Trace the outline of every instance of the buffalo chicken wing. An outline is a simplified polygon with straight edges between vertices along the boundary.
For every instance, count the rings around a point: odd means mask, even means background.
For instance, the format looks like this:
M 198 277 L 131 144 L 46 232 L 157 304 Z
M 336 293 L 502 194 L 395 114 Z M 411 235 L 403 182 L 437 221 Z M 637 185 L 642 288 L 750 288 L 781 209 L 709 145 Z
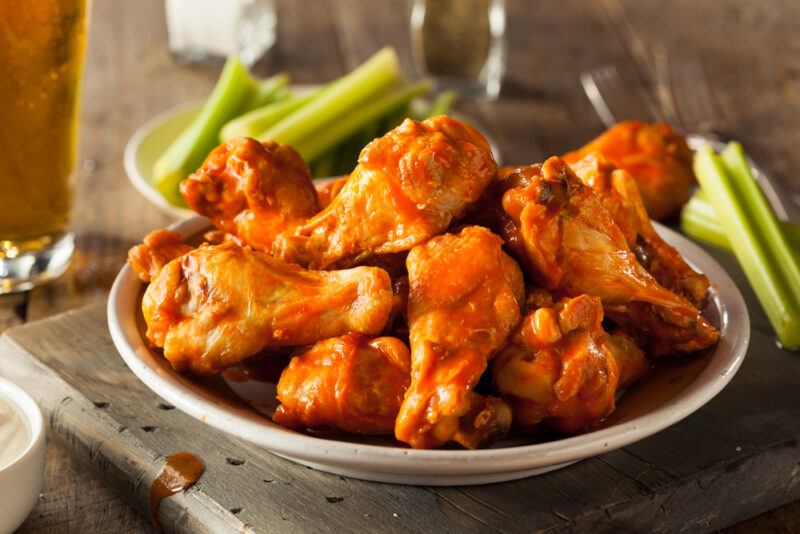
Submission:
M 595 193 L 614 221 L 624 234 L 629 247 L 635 254 L 640 264 L 663 286 L 684 296 L 697 306 L 703 305 L 707 297 L 709 282 L 706 276 L 695 271 L 688 265 L 678 251 L 666 243 L 653 228 L 636 185 L 630 174 L 619 168 L 599 154 L 592 153 L 576 163 L 570 165 L 582 182 L 593 189 Z
M 308 167 L 299 154 L 291 146 L 270 141 L 262 143 L 251 138 L 236 138 L 218 147 L 210 153 L 199 170 L 181 182 L 180 191 L 190 208 L 210 218 L 219 230 L 236 236 L 243 242 L 258 250 L 271 251 L 275 237 L 281 232 L 295 228 L 318 211 L 317 197 Z
M 606 314 L 619 323 L 629 326 L 640 335 L 657 340 L 660 353 L 696 351 L 714 344 L 720 334 L 687 299 L 661 286 L 639 262 L 628 246 L 625 236 L 591 188 L 584 186 L 569 166 L 561 158 L 554 157 L 539 165 L 518 168 L 504 180 L 507 189 L 502 198 L 504 237 L 537 282 L 545 288 L 565 296 L 577 296 L 584 293 L 601 298 Z
M 648 213 L 653 219 L 660 220 L 673 216 L 689 198 L 690 190 L 696 181 L 692 169 L 692 153 L 683 137 L 678 134 L 667 124 L 650 124 L 639 121 L 626 121 L 612 127 L 598 137 L 579 149 L 562 156 L 569 163 L 576 163 L 590 153 L 600 153 L 620 168 L 629 172 L 636 182 Z
M 283 426 L 304 429 L 336 428 L 348 432 L 362 434 L 391 434 L 405 392 L 410 382 L 410 357 L 408 349 L 400 340 L 392 337 L 371 338 L 362 334 L 352 333 L 339 337 L 323 340 L 296 355 L 281 375 L 277 388 L 280 404 L 272 419 Z
M 362 151 L 356 168 L 327 207 L 295 230 L 284 233 L 276 244 L 275 252 L 278 257 L 317 269 L 354 265 L 372 256 L 405 251 L 445 231 L 453 219 L 479 198 L 496 173 L 496 166 L 487 141 L 475 129 L 445 116 L 441 116 L 418 122 L 408 119 L 395 129 L 370 143 Z
M 509 420 L 502 407 L 488 406 L 474 414 L 472 429 L 467 424 L 459 434 L 460 419 L 469 413 L 480 397 L 472 392 L 493 354 L 502 347 L 519 318 L 524 289 L 521 271 L 515 262 L 501 250 L 502 240 L 483 227 L 467 227 L 458 234 L 444 234 L 412 249 L 407 260 L 410 287 L 408 313 L 412 361 L 411 385 L 406 393 L 395 427 L 395 436 L 415 448 L 437 447 L 455 438 L 472 434 L 476 424 L 484 429 L 493 428 L 493 434 L 503 434 L 507 428 L 494 423 L 499 419 Z M 477 440 L 462 439 L 462 445 L 469 446 Z M 477 417 L 483 410 L 485 417 Z M 484 444 L 487 439 L 477 439 Z
M 385 271 L 371 267 L 359 267 L 348 270 L 327 272 L 307 271 L 246 247 L 227 242 L 218 246 L 203 245 L 166 265 L 145 291 L 142 305 L 147 327 L 147 337 L 154 346 L 163 347 L 164 355 L 174 368 L 201 374 L 217 373 L 266 348 L 303 345 L 352 332 L 376 335 L 382 331 L 392 311 L 393 301 L 391 282 Z
M 616 393 L 620 387 L 626 387 L 641 375 L 646 366 L 643 354 L 640 350 L 632 350 L 620 333 L 612 342 L 601 326 L 603 311 L 599 298 L 582 295 L 577 297 L 563 299 L 552 307 L 541 307 L 527 315 L 516 329 L 508 346 L 497 355 L 493 362 L 493 377 L 497 390 L 512 402 L 516 426 L 529 429 L 541 423 L 546 423 L 562 431 L 571 433 L 595 426 L 614 411 Z

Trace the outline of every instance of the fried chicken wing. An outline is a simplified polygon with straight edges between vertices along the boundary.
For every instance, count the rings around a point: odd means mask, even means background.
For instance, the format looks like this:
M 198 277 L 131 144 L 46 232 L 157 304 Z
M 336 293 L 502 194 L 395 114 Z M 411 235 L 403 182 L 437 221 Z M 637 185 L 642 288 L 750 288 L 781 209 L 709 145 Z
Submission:
M 519 318 L 524 289 L 521 271 L 515 261 L 502 251 L 502 240 L 483 227 L 467 227 L 458 234 L 447 234 L 434 238 L 410 251 L 407 261 L 410 285 L 408 315 L 412 356 L 412 379 L 396 422 L 395 436 L 415 448 L 432 448 L 458 438 L 464 446 L 486 443 L 486 439 L 474 439 L 473 429 L 491 430 L 493 436 L 505 433 L 508 427 L 498 424 L 509 419 L 499 405 L 486 405 L 475 412 L 471 421 L 464 424 L 460 420 L 471 412 L 481 397 L 471 392 L 487 366 L 487 362 L 504 343 Z
M 603 309 L 599 298 L 581 295 L 574 298 L 565 298 L 552 307 L 541 307 L 528 314 L 516 329 L 508 346 L 501 351 L 492 362 L 493 378 L 496 390 L 512 402 L 515 424 L 523 428 L 532 428 L 544 422 L 564 432 L 572 433 L 593 427 L 614 411 L 616 392 L 639 378 L 646 367 L 646 361 L 643 354 L 629 337 L 619 334 L 610 337 L 602 328 Z
M 386 272 L 378 268 L 360 267 L 342 271 L 324 272 L 307 271 L 235 243 L 226 243 L 216 246 L 204 245 L 167 264 L 146 290 L 142 303 L 148 338 L 153 345 L 164 349 L 164 356 L 176 370 L 189 370 L 200 375 L 219 372 L 268 347 L 304 345 L 353 331 L 371 335 L 379 335 L 388 320 L 393 304 L 391 282 Z
M 590 153 L 581 160 L 570 165 L 584 184 L 592 188 L 614 221 L 624 234 L 629 247 L 636 255 L 638 261 L 661 285 L 685 297 L 697 306 L 702 306 L 707 298 L 709 282 L 706 276 L 695 271 L 688 265 L 678 251 L 666 243 L 654 229 L 648 216 L 636 184 L 630 174 L 616 166 L 599 153 Z
M 566 296 L 577 296 L 584 293 L 601 298 L 607 315 L 616 321 L 657 340 L 661 346 L 680 352 L 690 352 L 710 346 L 718 339 L 719 333 L 688 300 L 661 286 L 639 263 L 628 245 L 624 234 L 614 222 L 591 188 L 585 187 L 569 166 L 561 158 L 554 157 L 539 165 L 519 168 L 504 181 L 507 189 L 502 199 L 504 219 L 501 225 L 507 242 L 540 286 Z
M 291 262 L 316 268 L 327 268 L 353 265 L 375 255 L 405 251 L 446 230 L 453 218 L 462 213 L 470 203 L 478 199 L 496 172 L 496 166 L 487 141 L 473 128 L 445 116 L 441 116 L 418 122 L 408 119 L 395 129 L 367 145 L 361 153 L 359 163 L 338 194 L 327 207 L 296 230 L 282 234 L 275 247 L 276 255 Z
M 180 234 L 169 230 L 161 229 L 150 232 L 144 239 L 142 243 L 131 248 L 128 253 L 128 260 L 133 270 L 143 282 L 150 282 L 160 271 L 170 261 L 190 251 L 192 247 L 183 243 Z
M 301 157 L 292 147 L 272 141 L 260 142 L 250 138 L 236 138 L 212 150 L 199 170 L 181 182 L 180 191 L 190 208 L 210 218 L 216 227 L 224 232 L 234 235 L 257 250 L 270 251 L 276 236 L 281 232 L 295 228 L 318 211 L 317 197 L 308 167 Z
M 581 148 L 562 156 L 569 163 L 576 163 L 590 153 L 596 152 L 601 154 L 620 168 L 626 170 L 634 178 L 643 199 L 647 212 L 653 219 L 661 220 L 676 214 L 689 199 L 690 189 L 696 181 L 692 168 L 692 153 L 683 137 L 676 133 L 668 124 L 650 124 L 639 121 L 625 121 L 614 126 Z
M 391 337 L 371 338 L 362 334 L 352 333 L 343 336 L 320 341 L 293 357 L 289 365 L 282 373 L 277 387 L 280 404 L 273 416 L 273 421 L 285 427 L 300 429 L 334 428 L 357 434 L 392 434 L 396 417 L 410 380 L 410 354 L 405 345 L 398 339 Z

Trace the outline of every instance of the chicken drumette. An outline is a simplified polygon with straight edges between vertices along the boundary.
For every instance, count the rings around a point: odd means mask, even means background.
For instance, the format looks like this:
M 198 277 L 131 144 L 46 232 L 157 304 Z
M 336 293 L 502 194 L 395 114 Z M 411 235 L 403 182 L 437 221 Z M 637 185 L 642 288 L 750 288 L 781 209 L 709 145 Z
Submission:
M 713 345 L 720 334 L 687 299 L 661 286 L 639 262 L 628 246 L 625 236 L 592 189 L 585 186 L 564 161 L 554 156 L 543 164 L 518 168 L 503 179 L 502 216 L 501 226 L 507 243 L 516 253 L 538 284 L 563 296 L 577 296 L 584 293 L 601 298 L 607 315 L 650 341 L 657 353 L 677 352 L 691 352 Z
M 307 271 L 235 243 L 225 243 L 217 246 L 203 245 L 168 263 L 147 288 L 142 303 L 148 338 L 153 345 L 163 347 L 164 355 L 176 370 L 188 369 L 200 375 L 219 372 L 268 347 L 304 345 L 352 332 L 376 335 L 382 331 L 392 311 L 393 301 L 391 282 L 386 272 L 375 267 L 359 267 L 348 270 L 325 272 Z
M 445 116 L 440 116 L 419 122 L 408 119 L 397 128 L 367 145 L 361 153 L 358 165 L 336 196 L 325 209 L 293 231 L 284 232 L 276 242 L 275 254 L 288 261 L 316 268 L 342 267 L 359 263 L 372 256 L 405 251 L 422 242 L 445 231 L 453 218 L 462 213 L 470 203 L 477 200 L 496 173 L 496 166 L 487 142 L 475 129 Z
M 317 197 L 308 167 L 301 157 L 292 147 L 272 141 L 260 142 L 250 138 L 237 138 L 219 146 L 210 153 L 199 170 L 181 182 L 180 191 L 190 208 L 210 218 L 216 227 L 258 250 L 271 251 L 275 237 L 280 233 L 294 228 L 319 211 Z
M 635 253 L 640 264 L 663 286 L 684 296 L 697 306 L 702 306 L 706 299 L 709 287 L 709 282 L 706 276 L 695 271 L 688 265 L 678 251 L 666 243 L 653 228 L 635 182 L 628 172 L 618 168 L 599 153 L 591 153 L 581 160 L 570 165 L 582 182 L 593 189 L 601 202 L 623 233 L 630 249 Z
M 513 407 L 515 424 L 522 428 L 532 428 L 541 423 L 546 423 L 564 432 L 570 433 L 589 428 L 600 422 L 614 411 L 616 391 L 635 381 L 646 368 L 646 361 L 643 354 L 633 342 L 623 334 L 608 335 L 602 328 L 603 310 L 599 298 L 583 295 L 573 298 L 565 298 L 552 307 L 541 307 L 528 314 L 516 329 L 508 346 L 501 351 L 492 362 L 493 378 L 497 391 L 510 401 Z
M 407 260 L 410 287 L 408 313 L 412 361 L 411 385 L 406 393 L 395 427 L 396 437 L 416 448 L 432 448 L 454 439 L 468 448 L 486 443 L 495 435 L 504 435 L 510 421 L 510 411 L 498 400 L 488 401 L 472 391 L 494 353 L 503 345 L 519 318 L 524 289 L 521 271 L 515 261 L 502 251 L 502 240 L 483 227 L 467 227 L 458 234 L 444 234 L 412 249 Z M 464 416 L 472 421 L 465 424 Z
M 277 388 L 277 397 L 281 404 L 274 413 L 273 420 L 286 427 L 302 429 L 336 428 L 347 432 L 363 434 L 391 434 L 405 392 L 410 382 L 410 354 L 404 343 L 393 337 L 371 338 L 362 334 L 351 333 L 340 337 L 323 340 L 294 356 L 281 375 Z
M 629 172 L 636 182 L 648 213 L 653 219 L 660 220 L 675 214 L 688 199 L 691 187 L 696 181 L 692 169 L 692 153 L 683 137 L 678 134 L 667 124 L 650 124 L 639 121 L 625 121 L 614 126 L 581 148 L 562 156 L 569 163 L 576 163 L 590 153 L 600 153 L 620 168 Z

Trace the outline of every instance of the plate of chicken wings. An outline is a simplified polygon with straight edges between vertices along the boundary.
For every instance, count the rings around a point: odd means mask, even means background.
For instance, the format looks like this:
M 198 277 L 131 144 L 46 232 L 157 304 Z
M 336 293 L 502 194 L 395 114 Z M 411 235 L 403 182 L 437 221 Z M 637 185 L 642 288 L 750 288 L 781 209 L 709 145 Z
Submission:
M 691 153 L 683 139 L 666 126 L 626 122 L 577 151 L 534 164 L 499 168 L 485 139 L 476 129 L 443 115 L 419 122 L 409 120 L 365 146 L 351 175 L 314 184 L 304 161 L 291 146 L 245 138 L 231 140 L 212 151 L 201 167 L 181 183 L 180 192 L 198 216 L 150 234 L 134 248 L 114 284 L 109 301 L 109 326 L 115 345 L 131 370 L 157 394 L 199 420 L 299 463 L 333 473 L 386 482 L 440 485 L 489 483 L 535 475 L 635 442 L 678 422 L 710 400 L 729 382 L 745 355 L 750 323 L 742 296 L 724 270 L 701 247 L 649 218 L 648 213 L 670 214 L 691 188 Z

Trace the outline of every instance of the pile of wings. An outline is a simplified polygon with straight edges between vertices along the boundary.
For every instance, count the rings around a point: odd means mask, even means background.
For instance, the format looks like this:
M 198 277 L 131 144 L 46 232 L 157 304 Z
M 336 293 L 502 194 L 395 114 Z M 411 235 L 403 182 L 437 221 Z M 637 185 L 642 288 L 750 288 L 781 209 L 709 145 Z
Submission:
M 498 168 L 485 137 L 469 126 L 442 115 L 420 122 L 410 120 L 364 147 L 353 173 L 315 188 L 306 164 L 291 146 L 241 137 L 214 149 L 200 169 L 181 183 L 181 193 L 190 207 L 209 218 L 216 227 L 197 248 L 184 244 L 175 232 L 156 230 L 128 253 L 131 266 L 148 285 L 141 304 L 149 340 L 176 370 L 206 375 L 254 362 L 281 362 L 274 422 L 298 430 L 332 429 L 349 433 L 391 435 L 415 448 L 434 448 L 453 442 L 468 448 L 487 447 L 510 430 L 574 433 L 593 428 L 614 411 L 617 394 L 645 374 L 655 359 L 687 354 L 714 345 L 720 334 L 701 314 L 710 283 L 655 233 L 648 215 L 668 217 L 685 201 L 693 181 L 690 152 L 684 141 L 667 126 L 632 122 L 619 124 L 578 151 L 534 165 Z

